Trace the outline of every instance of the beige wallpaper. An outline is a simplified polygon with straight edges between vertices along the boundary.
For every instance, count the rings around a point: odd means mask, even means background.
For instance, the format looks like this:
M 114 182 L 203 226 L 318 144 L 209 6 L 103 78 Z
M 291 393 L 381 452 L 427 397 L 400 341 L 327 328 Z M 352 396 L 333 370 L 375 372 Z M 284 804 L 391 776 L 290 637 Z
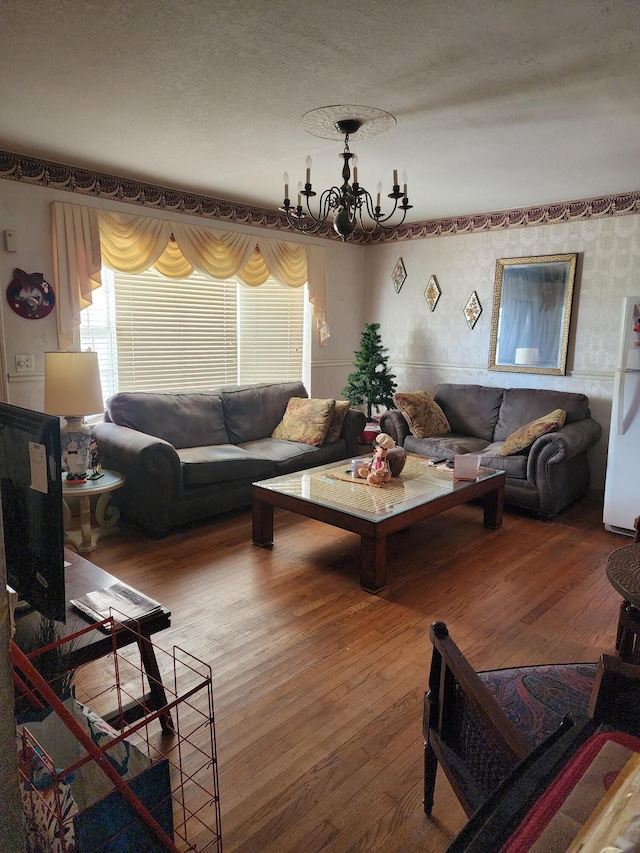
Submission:
M 593 414 L 603 427 L 603 437 L 591 455 L 593 489 L 602 490 L 604 483 L 613 376 L 622 296 L 640 292 L 640 219 L 639 215 L 486 233 L 453 236 L 368 247 L 364 259 L 364 321 L 381 322 L 381 333 L 401 390 L 432 389 L 440 381 L 480 383 L 493 386 L 544 387 L 587 393 Z M 496 258 L 579 252 L 566 377 L 498 372 L 487 370 L 494 275 Z M 468 328 L 463 312 L 464 304 L 475 289 L 484 309 L 473 331 Z M 435 274 L 443 293 L 433 313 L 429 310 L 423 294 L 431 274 Z M 390 276 L 399 257 L 403 258 L 408 276 L 399 294 L 395 290 Z

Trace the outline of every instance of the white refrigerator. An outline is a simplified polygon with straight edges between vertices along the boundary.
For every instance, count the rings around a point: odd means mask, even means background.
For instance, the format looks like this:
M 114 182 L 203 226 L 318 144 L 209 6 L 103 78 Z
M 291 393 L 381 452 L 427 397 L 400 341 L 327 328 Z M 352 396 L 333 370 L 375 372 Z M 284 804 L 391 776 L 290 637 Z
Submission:
M 606 529 L 614 532 L 631 535 L 635 532 L 633 526 L 634 519 L 640 515 L 640 296 L 630 296 L 623 299 L 620 339 L 615 372 L 606 475 L 603 519 Z

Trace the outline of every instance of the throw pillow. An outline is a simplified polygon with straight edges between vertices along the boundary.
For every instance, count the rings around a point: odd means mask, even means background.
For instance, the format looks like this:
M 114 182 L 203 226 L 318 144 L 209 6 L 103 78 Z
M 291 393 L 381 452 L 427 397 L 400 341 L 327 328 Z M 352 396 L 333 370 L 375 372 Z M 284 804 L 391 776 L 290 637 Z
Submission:
M 559 429 L 564 425 L 566 418 L 566 411 L 558 409 L 525 425 L 508 436 L 504 442 L 499 454 L 505 456 L 517 454 L 529 447 L 535 439 L 546 433 Z
M 350 407 L 349 401 L 337 400 L 335 403 L 335 410 L 325 440 L 328 443 L 332 443 L 338 440 L 340 437 L 346 414 Z
M 425 392 L 400 392 L 395 394 L 393 398 L 395 406 L 399 409 L 407 422 L 413 436 L 420 438 L 427 438 L 433 436 L 441 435 L 451 432 L 450 425 L 443 411 L 430 395 Z
M 295 397 L 291 397 L 281 421 L 272 433 L 273 438 L 295 441 L 317 446 L 322 445 L 329 429 L 335 408 L 335 402 L 332 398 L 323 400 Z

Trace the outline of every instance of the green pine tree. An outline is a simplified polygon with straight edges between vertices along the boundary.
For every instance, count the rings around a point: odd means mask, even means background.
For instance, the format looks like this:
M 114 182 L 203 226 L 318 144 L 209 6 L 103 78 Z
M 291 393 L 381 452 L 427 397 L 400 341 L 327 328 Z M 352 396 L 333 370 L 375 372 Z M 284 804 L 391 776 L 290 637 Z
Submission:
M 393 394 L 396 389 L 395 375 L 388 370 L 388 363 L 387 350 L 383 347 L 381 337 L 379 333 L 380 323 L 370 323 L 365 325 L 361 340 L 361 346 L 359 351 L 355 352 L 354 371 L 349 374 L 346 385 L 342 392 L 344 398 L 353 405 L 366 404 L 367 410 L 367 419 L 371 419 L 373 407 L 384 406 L 388 408 L 393 408 Z

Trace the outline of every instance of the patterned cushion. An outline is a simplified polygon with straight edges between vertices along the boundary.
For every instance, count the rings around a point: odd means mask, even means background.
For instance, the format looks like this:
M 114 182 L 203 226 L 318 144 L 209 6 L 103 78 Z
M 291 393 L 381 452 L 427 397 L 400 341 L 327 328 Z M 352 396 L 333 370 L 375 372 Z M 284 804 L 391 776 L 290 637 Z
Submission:
M 479 672 L 478 676 L 494 696 L 513 724 L 534 747 L 557 729 L 565 715 L 576 719 L 586 714 L 596 669 L 596 663 L 541 665 Z
M 325 439 L 326 443 L 332 443 L 336 441 L 340 438 L 346 414 L 350 407 L 349 401 L 337 400 L 339 401 L 335 401 L 335 408 L 331 423 Z
M 505 456 L 517 454 L 531 445 L 535 439 L 546 433 L 559 429 L 564 425 L 566 418 L 566 411 L 558 409 L 529 423 L 509 435 L 505 441 L 500 451 L 501 455 Z
M 441 407 L 425 392 L 400 392 L 395 394 L 393 398 L 395 406 L 399 409 L 406 420 L 413 435 L 418 438 L 427 438 L 433 436 L 446 434 L 451 431 L 449 423 Z
M 320 400 L 297 397 L 292 397 L 288 403 L 283 418 L 273 432 L 271 437 L 281 439 L 300 442 L 315 446 L 322 445 L 328 432 L 335 409 L 335 401 L 331 399 Z

